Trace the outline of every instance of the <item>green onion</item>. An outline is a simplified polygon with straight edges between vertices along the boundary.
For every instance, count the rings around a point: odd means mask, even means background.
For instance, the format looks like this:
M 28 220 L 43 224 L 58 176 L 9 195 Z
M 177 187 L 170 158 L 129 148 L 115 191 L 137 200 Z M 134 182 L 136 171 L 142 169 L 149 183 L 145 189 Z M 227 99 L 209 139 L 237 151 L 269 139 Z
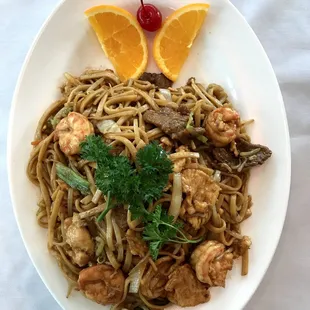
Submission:
M 73 189 L 75 189 L 79 190 L 82 194 L 86 195 L 90 193 L 90 186 L 89 182 L 85 179 L 83 178 L 71 169 L 60 163 L 56 163 L 56 172 L 57 176 Z
M 102 221 L 107 214 L 110 210 L 116 207 L 116 204 L 110 203 L 110 190 L 107 195 L 107 198 L 105 210 L 98 216 L 97 221 L 98 222 Z

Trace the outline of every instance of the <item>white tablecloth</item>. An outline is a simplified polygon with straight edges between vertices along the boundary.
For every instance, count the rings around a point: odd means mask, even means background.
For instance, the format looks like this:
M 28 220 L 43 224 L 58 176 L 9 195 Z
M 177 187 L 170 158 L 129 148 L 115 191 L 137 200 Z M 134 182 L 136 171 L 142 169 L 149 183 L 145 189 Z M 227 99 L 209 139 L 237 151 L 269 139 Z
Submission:
M 309 224 L 310 214 L 309 194 L 310 176 L 310 31 L 310 0 L 234 0 L 232 1 L 246 18 L 260 39 L 274 67 L 283 94 L 289 122 L 292 150 L 292 185 L 288 213 L 280 243 L 272 263 L 258 290 L 246 307 L 246 310 L 267 310 L 271 309 L 292 310 L 310 309 L 310 228 Z M 0 310 L 56 310 L 61 309 L 45 287 L 32 265 L 21 240 L 13 214 L 7 180 L 6 153 L 6 138 L 10 105 L 17 77 L 28 49 L 40 27 L 58 1 L 54 0 L 0 0 L 0 199 L 0 236 Z

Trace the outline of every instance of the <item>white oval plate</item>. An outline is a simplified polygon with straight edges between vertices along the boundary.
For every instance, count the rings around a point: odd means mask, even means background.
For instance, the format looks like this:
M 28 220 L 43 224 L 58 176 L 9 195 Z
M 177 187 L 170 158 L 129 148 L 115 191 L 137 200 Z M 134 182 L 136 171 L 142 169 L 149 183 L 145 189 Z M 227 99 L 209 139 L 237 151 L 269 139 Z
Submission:
M 253 170 L 250 187 L 254 202 L 253 215 L 242 227 L 244 233 L 252 237 L 253 244 L 250 254 L 250 267 L 249 276 L 240 277 L 240 263 L 235 264 L 233 271 L 229 273 L 225 289 L 211 289 L 212 298 L 210 302 L 196 307 L 196 309 L 229 310 L 238 310 L 244 307 L 259 284 L 271 261 L 280 236 L 284 221 L 287 207 L 290 183 L 290 151 L 288 127 L 281 93 L 274 73 L 265 52 L 252 30 L 234 6 L 228 0 L 209 0 L 211 6 L 203 28 L 192 49 L 177 84 L 184 84 L 192 75 L 204 83 L 215 82 L 225 87 L 236 107 L 241 113 L 243 119 L 255 118 L 255 122 L 249 130 L 254 142 L 267 145 L 273 152 L 272 158 L 262 167 Z M 10 189 L 16 218 L 27 250 L 40 276 L 54 297 L 63 308 L 69 310 L 95 310 L 104 308 L 88 300 L 76 291 L 66 300 L 67 284 L 54 259 L 48 253 L 46 243 L 46 231 L 37 225 L 35 216 L 38 191 L 27 179 L 25 170 L 31 149 L 31 143 L 38 120 L 47 107 L 58 98 L 63 73 L 68 71 L 78 75 L 87 67 L 112 67 L 100 48 L 98 43 L 83 14 L 84 10 L 91 6 L 104 3 L 112 3 L 127 9 L 135 14 L 139 2 L 127 0 L 65 0 L 59 5 L 42 28 L 29 53 L 19 78 L 13 102 L 10 125 L 8 149 Z M 165 17 L 173 9 L 192 1 L 154 0 L 153 3 L 157 5 Z M 148 70 L 157 70 L 151 60 Z

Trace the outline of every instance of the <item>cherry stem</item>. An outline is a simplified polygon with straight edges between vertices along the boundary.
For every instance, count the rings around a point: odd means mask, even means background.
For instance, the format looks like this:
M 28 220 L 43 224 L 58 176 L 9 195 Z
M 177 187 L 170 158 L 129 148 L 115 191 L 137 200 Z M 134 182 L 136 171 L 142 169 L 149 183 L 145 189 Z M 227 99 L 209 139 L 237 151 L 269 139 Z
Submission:
M 143 8 L 144 13 L 146 17 L 149 17 L 149 13 L 147 11 L 143 2 L 143 0 L 140 0 L 142 8 Z

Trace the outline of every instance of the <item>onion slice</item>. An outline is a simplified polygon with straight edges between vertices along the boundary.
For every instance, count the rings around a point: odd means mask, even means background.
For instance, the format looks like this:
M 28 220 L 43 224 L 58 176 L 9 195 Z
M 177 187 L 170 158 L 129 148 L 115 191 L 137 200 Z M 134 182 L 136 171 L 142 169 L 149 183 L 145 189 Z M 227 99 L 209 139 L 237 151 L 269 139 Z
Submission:
M 159 91 L 165 98 L 167 101 L 171 102 L 172 100 L 172 98 L 170 90 L 161 88 L 160 87 Z
M 129 288 L 129 293 L 138 293 L 140 284 L 141 274 L 141 268 L 140 268 L 130 276 L 131 278 L 131 280 Z
M 108 133 L 112 133 L 121 132 L 121 131 L 118 125 L 115 121 L 111 120 L 102 120 L 97 123 L 97 127 L 101 133 L 105 134 Z
M 171 203 L 169 209 L 168 214 L 174 217 L 174 221 L 175 220 L 178 218 L 180 211 L 182 200 L 182 177 L 180 173 L 174 173 L 173 177 L 173 181 L 172 196 Z
M 129 276 L 130 280 L 129 293 L 138 293 L 140 285 L 141 279 L 146 268 L 149 256 L 149 254 L 148 254 L 130 271 Z
M 221 171 L 217 170 L 216 169 L 213 176 L 213 180 L 216 182 L 220 183 L 221 181 Z

